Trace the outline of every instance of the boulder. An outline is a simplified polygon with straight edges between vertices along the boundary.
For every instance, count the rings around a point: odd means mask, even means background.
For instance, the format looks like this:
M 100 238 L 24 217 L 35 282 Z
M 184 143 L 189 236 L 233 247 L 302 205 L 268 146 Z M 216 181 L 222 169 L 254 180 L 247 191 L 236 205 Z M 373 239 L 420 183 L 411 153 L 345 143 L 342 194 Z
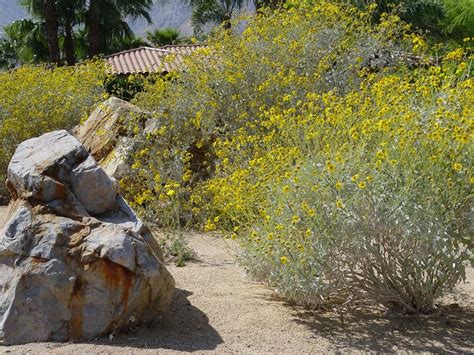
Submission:
M 174 280 L 165 267 L 161 250 L 149 229 L 143 224 L 120 195 L 116 184 L 98 165 L 81 143 L 65 131 L 56 131 L 24 142 L 18 146 L 8 168 L 8 187 L 14 197 L 3 217 L 0 227 L 0 344 L 17 344 L 42 341 L 65 341 L 90 339 L 116 332 L 140 322 L 152 321 L 170 304 L 174 291 Z
M 77 138 L 86 148 L 108 175 L 113 177 L 119 180 L 130 174 L 129 158 L 133 152 L 135 140 L 129 135 L 130 125 L 135 125 L 141 129 L 150 121 L 150 115 L 141 109 L 125 101 L 115 97 L 112 97 L 99 105 L 84 123 L 75 128 L 73 133 Z

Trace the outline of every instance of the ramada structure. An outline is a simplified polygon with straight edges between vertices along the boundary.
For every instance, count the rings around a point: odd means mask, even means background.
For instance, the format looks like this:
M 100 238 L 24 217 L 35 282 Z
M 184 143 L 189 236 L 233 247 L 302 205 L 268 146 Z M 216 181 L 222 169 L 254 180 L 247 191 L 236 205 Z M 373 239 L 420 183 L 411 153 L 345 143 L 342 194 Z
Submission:
M 145 74 L 158 73 L 165 73 L 178 69 L 183 62 L 183 58 L 200 48 L 204 48 L 204 45 L 193 44 L 195 45 L 169 45 L 157 48 L 147 47 L 141 47 L 134 49 L 128 50 L 110 55 L 105 58 L 110 68 L 111 73 L 118 75 Z

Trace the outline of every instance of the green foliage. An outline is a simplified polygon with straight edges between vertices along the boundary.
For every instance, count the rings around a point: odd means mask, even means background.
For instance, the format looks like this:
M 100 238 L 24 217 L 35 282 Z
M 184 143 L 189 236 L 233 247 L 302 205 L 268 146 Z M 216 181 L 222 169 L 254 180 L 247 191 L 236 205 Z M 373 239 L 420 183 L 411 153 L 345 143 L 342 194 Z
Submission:
M 151 22 L 149 12 L 152 0 L 136 0 L 132 1 L 114 0 L 102 0 L 82 1 L 63 0 L 54 2 L 54 21 L 45 21 L 44 0 L 22 0 L 21 2 L 33 16 L 34 20 L 21 20 L 27 23 L 34 23 L 36 28 L 29 31 L 16 32 L 0 42 L 0 66 L 6 68 L 13 67 L 19 64 L 44 61 L 48 60 L 56 63 L 47 52 L 47 42 L 52 43 L 50 31 L 46 31 L 48 24 L 53 26 L 60 48 L 62 58 L 56 62 L 73 65 L 77 60 L 102 54 L 107 54 L 143 45 L 143 41 L 135 37 L 125 19 L 143 18 Z M 377 8 L 371 10 L 374 20 L 379 21 L 383 13 L 393 12 L 399 15 L 403 20 L 419 29 L 427 31 L 437 42 L 454 40 L 459 44 L 465 37 L 474 37 L 474 0 L 331 0 L 335 3 L 349 3 L 364 11 L 375 4 Z M 202 28 L 207 24 L 223 24 L 227 29 L 231 24 L 231 18 L 249 2 L 242 0 L 190 0 L 193 10 L 192 20 L 197 34 L 202 35 Z M 175 30 L 165 29 L 148 34 L 148 40 L 157 46 L 187 42 L 179 37 Z M 284 6 L 290 8 L 293 4 L 278 0 L 253 0 L 255 8 L 260 15 L 265 14 L 265 8 L 274 9 Z
M 16 67 L 18 64 L 18 58 L 17 53 L 14 46 L 14 43 L 10 41 L 4 39 L 0 39 L 0 72 L 4 69 L 10 69 Z
M 193 8 L 192 21 L 195 32 L 199 34 L 202 30 L 203 26 L 209 23 L 218 25 L 223 24 L 226 29 L 230 27 L 232 17 L 235 11 L 240 11 L 245 3 L 245 0 L 188 0 Z
M 138 47 L 148 46 L 148 43 L 143 39 L 132 34 L 130 37 L 126 37 L 117 39 L 114 39 L 108 46 L 107 52 L 114 53 L 131 49 L 140 48 Z
M 465 38 L 474 36 L 474 0 L 338 0 L 341 2 L 348 2 L 356 6 L 361 9 L 365 9 L 370 6 L 377 5 L 376 9 L 374 12 L 374 17 L 377 21 L 383 13 L 392 12 L 396 13 L 406 22 L 421 30 L 428 31 L 431 36 L 438 41 L 454 40 L 460 43 Z
M 117 97 L 123 100 L 130 101 L 138 93 L 142 92 L 146 81 L 147 82 L 153 80 L 151 76 L 145 77 L 142 75 L 112 75 L 107 78 L 105 84 L 105 88 L 110 95 Z
M 166 28 L 164 29 L 158 29 L 153 32 L 148 32 L 146 37 L 148 41 L 152 43 L 154 46 L 159 47 L 167 45 L 172 45 L 180 43 L 180 35 L 178 30 L 171 28 Z
M 442 4 L 437 0 L 350 0 L 348 1 L 361 9 L 365 9 L 369 6 L 377 5 L 374 16 L 378 20 L 383 13 L 388 13 L 394 11 L 406 22 L 414 25 L 418 28 L 434 31 L 438 31 L 437 25 L 440 19 L 443 15 L 443 11 Z
M 120 183 L 132 206 L 148 221 L 159 221 L 162 227 L 178 229 L 191 226 L 209 231 L 217 230 L 239 240 L 242 247 L 241 262 L 251 276 L 269 284 L 291 299 L 306 306 L 346 305 L 356 302 L 374 303 L 405 312 L 431 313 L 436 299 L 464 278 L 465 264 L 472 254 L 470 215 L 472 202 L 472 121 L 474 104 L 471 49 L 457 49 L 445 55 L 442 62 L 435 65 L 424 53 L 429 50 L 423 38 L 409 32 L 409 27 L 396 16 L 379 13 L 371 6 L 364 12 L 328 0 L 307 4 L 297 1 L 287 3 L 286 11 L 261 10 L 260 16 L 244 18 L 211 37 L 209 44 L 184 61 L 184 69 L 165 78 L 128 78 L 127 85 L 143 85 L 145 90 L 132 101 L 150 112 L 155 120 L 144 129 L 136 121 L 130 128 L 138 140 L 132 166 L 133 174 Z M 52 129 L 70 127 L 78 122 L 103 95 L 104 68 L 93 64 L 71 68 L 27 67 L 0 74 L 0 166 L 5 166 L 19 141 Z M 164 249 L 181 265 L 192 255 L 180 232 L 164 238 Z M 419 68 L 408 68 L 401 59 L 417 54 L 420 61 Z
M 468 37 L 474 37 L 474 0 L 442 0 L 445 11 L 445 17 L 442 21 L 443 28 L 446 33 L 456 39 L 461 40 Z
M 0 181 L 5 181 L 8 163 L 17 145 L 27 139 L 55 129 L 70 129 L 86 116 L 97 103 L 104 99 L 103 83 L 105 79 L 105 71 L 103 65 L 98 63 L 88 63 L 72 67 L 65 67 L 52 69 L 44 66 L 26 66 L 0 74 Z M 0 195 L 2 199 L 6 199 L 6 193 L 3 183 L 0 188 Z
M 22 19 L 14 22 L 3 28 L 4 32 L 4 38 L 0 40 L 0 68 L 4 68 L 8 69 L 13 68 L 20 64 L 33 63 L 39 63 L 48 59 L 48 54 L 47 43 L 44 34 L 44 23 L 26 19 Z

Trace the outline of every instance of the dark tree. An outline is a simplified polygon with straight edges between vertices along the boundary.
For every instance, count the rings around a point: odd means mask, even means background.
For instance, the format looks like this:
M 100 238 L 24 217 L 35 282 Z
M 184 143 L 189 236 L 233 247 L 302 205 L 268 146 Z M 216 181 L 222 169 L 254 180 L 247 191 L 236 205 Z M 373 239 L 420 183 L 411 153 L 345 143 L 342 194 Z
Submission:
M 55 6 L 52 0 L 43 0 L 43 17 L 45 21 L 49 51 L 50 61 L 57 64 L 61 64 L 61 59 L 59 43 L 58 34 L 58 28 L 59 28 Z

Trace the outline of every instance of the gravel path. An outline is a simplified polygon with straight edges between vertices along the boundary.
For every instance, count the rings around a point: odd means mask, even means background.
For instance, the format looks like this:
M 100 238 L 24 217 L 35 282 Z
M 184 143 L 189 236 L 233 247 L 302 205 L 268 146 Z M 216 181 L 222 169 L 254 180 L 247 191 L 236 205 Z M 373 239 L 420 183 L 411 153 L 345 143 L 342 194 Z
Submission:
M 256 353 L 304 353 L 344 351 L 386 351 L 469 352 L 474 351 L 474 305 L 472 297 L 474 275 L 470 269 L 469 282 L 445 301 L 452 303 L 457 302 L 461 307 L 451 306 L 444 316 L 416 317 L 387 316 L 380 313 L 363 313 L 345 317 L 343 323 L 334 313 L 308 312 L 291 306 L 276 297 L 273 291 L 246 279 L 240 268 L 235 263 L 231 244 L 214 236 L 192 234 L 189 239 L 191 247 L 196 251 L 199 260 L 188 264 L 183 268 L 168 266 L 177 283 L 176 297 L 169 311 L 153 325 L 111 338 L 97 340 L 93 342 L 61 344 L 47 343 L 8 347 L 0 347 L 0 353 L 71 353 L 82 354 L 105 353 L 169 353 L 193 351 L 198 352 L 233 353 L 249 352 Z

